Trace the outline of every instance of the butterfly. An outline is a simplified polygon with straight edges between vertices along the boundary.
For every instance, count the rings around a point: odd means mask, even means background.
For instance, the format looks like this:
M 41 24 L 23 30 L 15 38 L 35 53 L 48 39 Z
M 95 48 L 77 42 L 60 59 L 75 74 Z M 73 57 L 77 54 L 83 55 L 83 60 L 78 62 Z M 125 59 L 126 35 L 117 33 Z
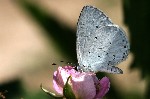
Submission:
M 112 22 L 110 18 L 105 15 L 102 11 L 92 6 L 84 6 L 80 14 L 77 25 L 77 31 L 76 35 L 77 37 L 76 43 L 77 57 L 79 66 L 78 67 L 77 66 L 78 70 L 82 70 L 84 72 L 91 72 L 91 71 L 96 73 L 99 72 L 104 72 L 118 74 L 122 74 L 123 72 L 120 68 L 116 67 L 116 65 L 125 60 L 127 57 L 129 53 L 130 45 L 129 47 L 129 42 L 126 36 L 124 31 L 117 25 Z

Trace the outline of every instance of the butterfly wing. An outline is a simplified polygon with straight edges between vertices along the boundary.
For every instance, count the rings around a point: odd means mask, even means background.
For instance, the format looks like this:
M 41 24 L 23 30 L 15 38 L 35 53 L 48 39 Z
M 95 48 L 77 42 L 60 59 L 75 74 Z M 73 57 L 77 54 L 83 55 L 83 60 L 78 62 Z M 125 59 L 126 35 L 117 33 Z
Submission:
M 80 16 L 78 20 L 77 27 L 77 43 L 76 41 L 77 54 L 78 62 L 80 66 L 83 65 L 82 60 L 83 54 L 85 51 L 85 47 L 84 45 L 88 42 L 84 40 L 86 39 L 85 38 L 88 36 L 90 36 L 90 34 L 94 33 L 95 35 L 95 31 L 99 28 L 105 26 L 109 25 L 107 24 L 112 24 L 112 23 L 108 17 L 103 14 L 104 13 L 98 10 L 99 9 L 92 7 L 94 6 L 84 6 L 80 14 Z
M 126 59 L 128 55 L 129 51 L 129 45 L 128 40 L 125 34 L 122 29 L 115 25 L 109 25 L 104 27 L 103 27 L 99 29 L 95 32 L 95 35 L 91 35 L 91 37 L 96 36 L 97 40 L 96 38 L 95 41 L 91 41 L 94 42 L 91 48 L 92 53 L 91 55 L 87 53 L 84 55 L 88 56 L 89 61 L 86 58 L 82 60 L 86 60 L 86 65 L 88 66 L 90 65 L 93 71 L 97 72 L 98 71 L 102 71 L 112 73 L 122 73 L 122 70 L 114 66 Z M 90 43 L 89 41 L 87 44 Z M 89 59 L 90 58 L 92 59 Z
M 79 66 L 83 71 L 92 71 L 96 72 L 101 71 L 112 73 L 120 73 L 122 72 L 121 69 L 120 69 L 114 66 L 126 58 L 128 54 L 129 44 L 128 46 L 128 41 L 123 31 L 118 26 L 114 25 L 106 15 L 101 11 L 91 6 L 85 6 L 82 11 L 79 18 L 78 22 L 77 31 L 77 55 Z

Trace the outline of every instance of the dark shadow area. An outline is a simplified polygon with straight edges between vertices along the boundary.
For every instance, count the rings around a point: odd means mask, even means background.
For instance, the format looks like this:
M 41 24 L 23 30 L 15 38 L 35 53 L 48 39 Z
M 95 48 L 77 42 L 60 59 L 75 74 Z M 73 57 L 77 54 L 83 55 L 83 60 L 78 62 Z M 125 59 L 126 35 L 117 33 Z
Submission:
M 7 83 L 0 85 L 0 99 L 54 99 L 52 98 L 47 95 L 41 90 L 42 91 L 32 92 L 33 93 L 28 92 L 24 89 L 22 84 L 20 80 L 13 80 L 15 81 L 11 81 Z M 39 89 L 40 91 L 40 87 L 39 85 Z
M 131 68 L 138 68 L 142 74 L 142 78 L 149 78 L 147 79 L 149 83 L 147 83 L 147 91 L 145 99 L 150 99 L 150 80 L 149 82 L 150 75 L 150 63 L 149 65 L 150 57 L 150 28 L 149 30 L 150 24 L 149 26 L 150 18 L 150 1 L 148 0 L 123 0 L 124 19 L 124 21 L 129 28 L 130 33 L 131 37 L 131 52 L 133 52 L 134 56 L 134 60 L 131 66 Z
M 18 80 L 14 80 L 14 81 L 7 83 L 6 83 L 2 85 L 0 85 L 0 91 L 5 93 L 2 94 L 7 98 L 5 99 L 20 99 L 24 93 L 24 90 L 23 90 L 21 82 Z M 0 99 L 2 99 L 2 97 L 0 97 Z

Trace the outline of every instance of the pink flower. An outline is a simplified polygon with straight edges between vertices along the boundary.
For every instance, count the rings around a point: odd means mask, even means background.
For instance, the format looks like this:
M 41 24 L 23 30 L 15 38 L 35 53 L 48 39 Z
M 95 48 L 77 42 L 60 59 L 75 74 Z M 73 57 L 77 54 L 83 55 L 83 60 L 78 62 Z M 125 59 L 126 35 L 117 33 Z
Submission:
M 53 79 L 54 88 L 59 94 L 63 95 L 63 89 L 66 83 L 69 76 L 71 76 L 68 82 L 68 84 L 69 84 L 76 99 L 102 99 L 103 96 L 109 91 L 110 83 L 108 78 L 106 77 L 104 77 L 100 80 L 99 81 L 95 74 L 90 72 L 88 73 L 84 72 L 80 72 L 76 71 L 73 67 L 69 66 L 64 66 L 66 67 L 58 67 L 58 70 L 54 72 Z

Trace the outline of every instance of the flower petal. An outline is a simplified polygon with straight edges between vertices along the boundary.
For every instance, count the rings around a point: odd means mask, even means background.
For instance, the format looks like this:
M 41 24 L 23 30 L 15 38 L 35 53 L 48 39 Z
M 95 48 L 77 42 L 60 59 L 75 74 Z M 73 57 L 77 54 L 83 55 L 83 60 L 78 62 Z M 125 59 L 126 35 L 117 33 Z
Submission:
M 96 99 L 100 99 L 109 91 L 110 85 L 109 79 L 107 77 L 103 77 L 100 81 L 100 89 L 95 98 Z
M 63 94 L 63 88 L 66 82 L 68 77 L 71 75 L 75 75 L 76 71 L 72 66 L 66 66 L 62 67 L 58 67 L 58 70 L 54 72 L 53 79 L 53 86 L 56 91 L 60 94 Z
M 95 97 L 96 93 L 96 89 L 94 84 L 93 77 L 92 78 L 91 74 L 85 73 L 84 72 L 82 73 L 76 77 L 72 77 L 71 84 L 72 84 L 72 88 L 74 92 L 74 94 L 75 94 L 77 99 L 93 99 Z
M 56 80 L 59 79 L 59 76 L 58 78 L 57 73 L 59 71 L 55 71 L 53 77 L 53 86 L 56 91 L 60 94 L 63 94 L 63 87 L 61 87 L 59 83 L 61 83 Z M 60 78 L 60 79 L 61 79 L 62 78 Z

